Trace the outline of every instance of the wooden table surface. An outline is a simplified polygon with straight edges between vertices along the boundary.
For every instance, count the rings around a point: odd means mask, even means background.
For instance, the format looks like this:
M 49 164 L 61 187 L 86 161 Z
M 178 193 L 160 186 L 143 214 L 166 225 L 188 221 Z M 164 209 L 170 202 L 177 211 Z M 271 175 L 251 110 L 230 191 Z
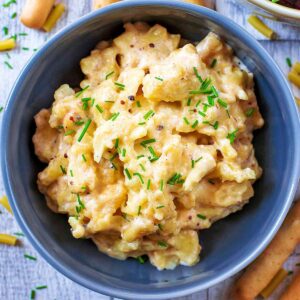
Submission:
M 104 299 L 108 300 L 113 298 L 98 294 L 80 286 L 65 277 L 56 271 L 42 259 L 33 248 L 25 237 L 20 237 L 21 245 L 14 247 L 0 245 L 0 299 L 13 300 L 30 299 L 30 292 L 32 288 L 41 285 L 48 285 L 47 289 L 37 291 L 36 299 L 63 300 L 75 300 L 80 299 L 97 300 Z M 4 53 L 0 53 L 0 107 L 5 105 L 11 88 L 21 69 L 34 52 L 34 49 L 39 47 L 57 31 L 91 10 L 91 1 L 73 0 L 64 0 L 68 9 L 64 16 L 59 22 L 54 30 L 50 34 L 25 28 L 17 19 L 10 19 L 15 11 L 19 16 L 25 0 L 17 0 L 17 4 L 13 4 L 8 8 L 0 7 L 0 30 L 6 25 L 10 30 L 9 35 L 24 32 L 28 34 L 27 36 L 18 36 L 18 47 L 14 50 L 9 52 L 10 58 Z M 280 66 L 285 75 L 289 71 L 285 61 L 286 57 L 290 57 L 293 61 L 300 60 L 300 43 L 295 37 L 300 37 L 300 28 L 294 28 L 290 37 L 287 31 L 282 35 L 285 39 L 274 41 L 261 40 L 262 44 Z M 180 298 L 182 300 L 229 300 L 227 293 L 235 277 L 223 282 L 209 289 L 196 294 Z M 11 215 L 1 208 L 0 221 L 0 233 L 14 233 L 20 231 L 17 224 Z M 298 248 L 290 259 L 286 262 L 285 267 L 289 270 L 296 270 L 296 263 L 300 263 L 300 248 Z M 243 10 L 244 18 L 240 16 L 241 8 L 231 7 L 226 13 L 234 13 L 229 17 L 243 23 L 248 13 Z M 293 275 L 290 275 L 270 299 L 275 300 L 279 294 L 290 281 Z M 36 261 L 25 259 L 24 253 L 37 257 Z M 1 176 L 0 175 L 0 195 L 5 194 Z M 293 88 L 295 94 L 300 95 L 300 90 Z M 5 110 L 0 113 L 0 126 L 2 119 Z M 13 69 L 8 68 L 5 62 L 9 62 Z M 289 26 L 282 26 L 283 30 L 288 30 Z M 220 0 L 222 5 L 227 1 Z M 3 31 L 0 38 L 4 38 Z M 2 0 L 1 4 L 7 1 Z M 259 33 L 256 37 L 260 38 Z

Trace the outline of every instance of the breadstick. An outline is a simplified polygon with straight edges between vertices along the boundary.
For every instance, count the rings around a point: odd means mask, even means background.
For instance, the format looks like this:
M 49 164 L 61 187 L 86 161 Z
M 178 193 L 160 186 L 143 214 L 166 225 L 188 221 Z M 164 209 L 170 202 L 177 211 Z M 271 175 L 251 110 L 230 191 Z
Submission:
M 232 296 L 236 300 L 253 300 L 268 284 L 280 269 L 285 260 L 288 258 L 293 251 L 300 240 L 300 201 L 298 201 L 291 210 L 288 215 L 282 226 L 273 240 L 263 253 L 250 265 L 246 271 L 234 286 Z
M 109 5 L 116 2 L 119 2 L 119 0 L 94 0 L 93 5 L 93 9 L 98 9 Z
M 24 7 L 20 18 L 22 23 L 26 26 L 32 28 L 37 28 L 37 29 L 41 28 L 44 24 L 54 4 L 55 0 L 27 0 L 27 1 Z
M 291 283 L 286 290 L 281 296 L 279 299 L 280 300 L 300 300 L 300 271 L 293 279 Z

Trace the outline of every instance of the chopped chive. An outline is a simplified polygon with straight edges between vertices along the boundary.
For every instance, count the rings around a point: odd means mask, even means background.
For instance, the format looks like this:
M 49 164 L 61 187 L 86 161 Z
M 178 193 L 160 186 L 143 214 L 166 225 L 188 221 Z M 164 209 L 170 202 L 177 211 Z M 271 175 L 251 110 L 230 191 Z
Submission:
M 66 169 L 61 165 L 60 164 L 60 168 L 63 174 L 66 174 Z
M 198 101 L 195 106 L 196 107 L 198 107 L 200 105 L 201 101 L 202 100 L 198 100 Z
M 117 82 L 114 82 L 114 83 L 119 89 L 124 90 L 125 89 L 125 85 L 121 83 Z
M 85 190 L 86 192 L 87 188 L 86 186 L 82 186 L 81 188 L 84 192 Z
M 151 181 L 152 180 L 148 179 L 147 184 L 147 190 L 150 190 Z
M 5 55 L 6 55 L 9 60 L 11 57 L 9 54 L 10 53 L 5 53 Z
M 24 256 L 25 258 L 36 261 L 38 259 L 36 257 L 29 255 L 25 253 Z
M 233 144 L 235 140 L 236 136 L 236 134 L 238 131 L 238 129 L 236 129 L 236 130 L 230 133 L 228 133 L 227 137 L 230 141 L 230 144 Z
M 145 171 L 146 171 L 145 166 L 144 168 L 143 164 L 139 163 L 141 164 L 139 164 L 142 170 Z
M 19 236 L 26 236 L 21 232 L 15 232 L 14 235 Z
M 88 85 L 75 94 L 76 99 L 77 98 L 85 91 L 91 86 Z
M 212 94 L 214 97 L 218 97 L 219 95 L 219 94 L 215 87 L 213 86 L 211 87 L 212 93 Z
M 207 97 L 208 103 L 210 106 L 214 106 L 215 102 L 214 98 L 210 96 Z
M 202 117 L 206 117 L 206 114 L 200 111 L 198 111 L 198 114 L 202 116 Z
M 194 120 L 196 121 L 193 123 L 191 127 L 194 128 L 196 128 L 199 122 L 198 120 Z
M 149 111 L 145 114 L 143 118 L 146 120 L 147 120 L 151 117 L 154 116 L 155 112 L 152 110 Z
M 148 157 L 149 161 L 152 162 L 153 162 L 159 159 L 159 158 L 155 152 L 152 146 L 149 146 L 148 149 L 151 154 L 153 157 Z
M 202 124 L 210 125 L 212 127 L 216 130 L 217 130 L 219 126 L 219 122 L 217 121 L 216 120 L 213 124 L 208 121 L 203 121 Z
M 160 183 L 160 190 L 163 191 L 164 183 L 164 182 L 161 178 Z
M 22 47 L 21 49 L 25 51 L 29 51 L 29 48 L 27 47 Z
M 126 175 L 130 181 L 132 178 L 132 177 L 128 169 L 126 167 L 125 170 L 124 170 L 126 174 Z
M 109 72 L 111 73 L 106 74 L 105 79 L 106 80 L 112 75 L 114 74 L 114 71 Z
M 190 123 L 186 117 L 183 118 L 183 119 L 186 124 L 189 125 Z
M 247 117 L 252 117 L 255 111 L 255 109 L 253 108 L 249 108 L 245 113 Z
M 162 205 L 160 205 L 155 208 L 157 209 L 164 208 L 166 206 Z
M 36 292 L 34 291 L 36 290 L 31 290 L 30 299 L 33 300 L 35 299 Z
M 40 290 L 48 288 L 47 287 L 47 285 L 42 285 L 44 286 L 38 286 L 34 289 Z
M 147 123 L 145 122 L 142 122 L 138 123 L 138 125 L 145 125 Z
M 217 59 L 215 58 L 214 58 L 211 63 L 210 66 L 210 68 L 214 68 L 215 67 L 217 63 Z
M 87 160 L 84 154 L 82 154 L 82 158 L 84 162 L 85 161 L 86 163 Z
M 195 163 L 199 162 L 202 158 L 203 159 L 202 155 L 201 157 L 199 157 L 196 161 L 195 159 Z
M 78 139 L 78 142 L 82 142 L 80 141 L 82 140 L 90 125 L 92 121 L 93 120 L 89 119 L 88 120 L 85 125 Z
M 103 110 L 97 103 L 96 106 L 95 106 L 97 110 L 101 113 L 103 113 Z
M 8 62 L 6 60 L 4 63 L 9 69 L 13 69 L 12 65 Z
M 225 108 L 227 108 L 227 103 L 221 99 L 219 97 L 218 100 L 217 100 L 220 105 L 221 106 Z
M 229 118 L 230 118 L 230 114 L 228 109 L 226 109 L 226 113 L 228 117 Z
M 114 163 L 112 162 L 111 161 L 112 168 L 116 170 L 118 170 L 118 169 Z
M 141 107 L 141 105 L 140 101 L 137 101 L 136 103 L 137 107 Z
M 162 223 L 161 225 L 160 223 L 158 224 L 157 225 L 160 231 L 161 230 L 162 232 L 163 228 Z
M 78 203 L 83 210 L 85 207 L 85 206 L 81 199 L 79 194 L 77 194 L 77 199 Z
M 92 98 L 91 101 L 91 106 L 94 106 L 95 100 L 95 98 Z
M 154 78 L 160 81 L 162 81 L 164 80 L 160 77 L 156 77 Z
M 126 155 L 126 151 L 125 147 L 122 151 L 122 156 L 125 157 Z
M 108 103 L 116 103 L 114 101 L 106 100 L 103 102 Z
M 159 241 L 157 242 L 159 246 L 164 247 L 168 247 L 167 243 L 164 241 Z
M 219 126 L 219 122 L 218 121 L 214 121 L 216 122 L 213 124 L 214 129 L 217 130 Z
M 137 256 L 137 259 L 140 264 L 144 264 L 146 260 L 146 259 L 142 257 L 144 256 L 139 256 L 138 258 Z
M 74 177 L 73 170 L 70 170 L 70 173 L 71 177 Z
M 69 130 L 65 132 L 64 136 L 66 136 L 74 134 L 76 131 L 74 130 Z
M 152 138 L 152 139 L 145 140 L 140 143 L 140 145 L 144 147 L 145 149 L 146 147 L 146 145 L 156 142 L 156 139 Z
M 139 206 L 138 209 L 138 213 L 136 214 L 140 215 L 141 211 L 141 206 Z
M 292 63 L 290 58 L 288 57 L 286 58 L 286 62 L 288 66 L 288 67 L 292 67 Z
M 117 149 L 119 145 L 119 139 L 118 137 L 115 141 L 114 148 Z
M 55 128 L 60 129 L 64 129 L 64 126 L 63 125 L 59 125 Z
M 144 157 L 146 156 L 144 155 L 139 155 L 138 154 L 137 159 Z
M 28 34 L 24 32 L 17 34 L 20 36 L 27 36 Z
M 193 70 L 195 75 L 198 79 L 200 82 L 201 84 L 203 81 L 203 80 L 201 76 L 199 74 L 196 67 L 193 67 Z
M 207 217 L 201 214 L 197 214 L 197 217 L 200 219 L 205 220 Z
M 109 160 L 112 162 L 114 159 L 115 158 L 119 155 L 118 154 L 117 152 L 113 154 L 113 155 Z
M 110 118 L 109 120 L 114 121 L 117 119 L 120 114 L 120 112 L 116 112 L 118 113 L 113 113 Z
M 192 158 L 191 163 L 193 169 L 195 165 L 195 162 Z
M 5 26 L 2 28 L 4 35 L 8 35 L 9 30 L 8 27 Z
M 79 121 L 74 122 L 75 125 L 80 126 L 84 124 L 84 121 L 83 120 L 79 120 Z
M 10 6 L 12 4 L 16 4 L 16 0 L 11 0 L 7 1 L 7 2 L 2 4 L 3 7 L 6 8 Z
M 14 39 L 16 42 L 17 38 L 17 35 L 15 34 L 10 37 L 10 38 Z
M 185 183 L 183 182 L 185 181 L 180 178 L 183 176 L 179 173 L 175 173 L 167 182 L 167 184 L 172 185 Z
M 137 172 L 135 173 L 133 173 L 133 175 L 138 177 L 143 185 L 144 183 L 144 181 L 141 174 Z
M 0 108 L 0 113 L 3 111 L 4 107 L 2 105 Z
M 15 11 L 11 16 L 11 20 L 12 19 L 16 18 L 17 14 Z
M 190 106 L 191 104 L 191 102 L 192 98 L 190 96 L 187 101 L 187 106 Z

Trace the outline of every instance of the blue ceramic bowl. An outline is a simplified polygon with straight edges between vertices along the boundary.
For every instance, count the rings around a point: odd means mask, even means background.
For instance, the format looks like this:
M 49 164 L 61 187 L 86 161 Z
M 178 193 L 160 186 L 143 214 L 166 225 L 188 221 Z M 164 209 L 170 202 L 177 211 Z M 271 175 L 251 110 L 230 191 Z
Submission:
M 202 7 L 174 1 L 124 1 L 87 15 L 65 28 L 45 44 L 30 61 L 24 69 L 13 88 L 4 117 L 1 142 L 2 148 L 2 169 L 6 191 L 16 218 L 26 235 L 37 250 L 52 266 L 71 279 L 97 292 L 121 298 L 152 299 L 163 299 L 181 296 L 207 288 L 233 275 L 254 260 L 267 245 L 280 226 L 291 204 L 298 182 L 300 166 L 299 120 L 294 100 L 287 83 L 281 72 L 272 59 L 254 38 L 237 25 L 225 17 L 211 10 Z M 138 20 L 165 25 L 172 32 L 181 34 L 186 39 L 199 41 L 210 31 L 214 31 L 226 40 L 233 48 L 236 54 L 254 74 L 259 105 L 266 122 L 264 128 L 255 134 L 256 155 L 264 171 L 263 177 L 255 184 L 255 196 L 242 211 L 214 224 L 211 229 L 200 232 L 200 238 L 203 249 L 200 263 L 193 267 L 180 266 L 171 271 L 159 271 L 149 264 L 141 265 L 135 260 L 118 261 L 98 252 L 95 245 L 89 240 L 76 240 L 72 236 L 65 216 L 52 213 L 47 207 L 43 196 L 37 191 L 36 180 L 37 174 L 43 167 L 34 155 L 31 139 L 35 129 L 33 117 L 40 109 L 51 105 L 54 91 L 63 83 L 69 83 L 73 86 L 77 86 L 82 77 L 79 67 L 79 60 L 89 54 L 98 41 L 114 37 L 120 33 L 124 22 Z

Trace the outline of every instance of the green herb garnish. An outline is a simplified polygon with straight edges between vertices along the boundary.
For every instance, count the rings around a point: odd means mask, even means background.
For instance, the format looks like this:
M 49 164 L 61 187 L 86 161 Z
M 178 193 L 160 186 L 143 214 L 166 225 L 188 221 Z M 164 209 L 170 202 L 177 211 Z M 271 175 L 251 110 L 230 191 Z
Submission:
M 30 299 L 33 300 L 35 299 L 36 292 L 34 291 L 36 290 L 31 290 Z
M 2 28 L 4 35 L 8 35 L 9 30 L 7 29 L 9 28 L 5 26 Z
M 223 108 L 227 108 L 227 103 L 221 99 L 219 97 L 218 100 L 217 100 L 220 106 L 225 107 Z
M 116 112 L 118 113 L 113 113 L 109 119 L 109 120 L 114 121 L 117 119 L 120 114 L 120 112 Z
M 105 79 L 106 80 L 112 75 L 114 74 L 114 71 L 109 72 L 111 73 L 106 74 Z
M 74 130 L 69 130 L 65 132 L 64 136 L 66 136 L 74 134 L 76 131 Z
M 214 68 L 215 67 L 217 63 L 217 59 L 215 58 L 214 58 L 211 63 L 210 66 L 210 68 Z
M 190 106 L 191 104 L 192 98 L 190 96 L 187 101 L 187 106 Z
M 167 243 L 164 241 L 159 241 L 157 242 L 159 246 L 164 247 L 168 247 Z
M 84 162 L 85 161 L 86 163 L 87 160 L 84 154 L 82 154 L 82 158 Z
M 73 170 L 70 170 L 70 173 L 71 177 L 74 177 Z
M 119 139 L 118 137 L 115 141 L 114 148 L 117 149 L 119 145 Z
M 77 98 L 85 91 L 91 86 L 88 85 L 82 89 L 75 94 L 76 99 Z
M 151 181 L 152 180 L 148 179 L 147 184 L 147 190 L 150 190 Z
M 146 148 L 146 145 L 156 142 L 156 139 L 152 138 L 152 139 L 145 140 L 140 143 L 141 146 L 145 148 Z
M 17 13 L 15 12 L 11 15 L 11 19 L 15 19 L 17 15 Z
M 146 171 L 145 166 L 144 168 L 143 164 L 139 163 L 141 164 L 139 164 L 142 170 L 145 171 Z
M 63 174 L 67 174 L 66 171 L 66 169 L 61 165 L 60 164 L 60 168 Z
M 36 261 L 38 259 L 35 257 L 25 253 L 24 256 L 25 258 Z
M 161 178 L 160 183 L 160 190 L 163 191 L 164 183 L 164 182 Z
M 37 286 L 36 289 L 39 290 L 46 289 L 47 287 L 47 285 L 42 285 L 44 286 Z
M 9 62 L 5 61 L 4 60 L 4 64 L 10 69 L 13 69 L 13 67 Z
M 156 77 L 154 78 L 160 81 L 162 81 L 164 80 L 160 77 Z
M 179 184 L 183 184 L 184 182 L 184 180 L 180 178 L 183 176 L 179 173 L 175 173 L 167 182 L 167 184 L 172 185 Z
M 160 205 L 156 207 L 156 209 L 160 209 L 166 207 L 164 205 Z
M 126 175 L 130 181 L 132 178 L 132 177 L 128 169 L 126 167 L 124 170 Z
M 190 123 L 186 117 L 183 118 L 183 119 L 186 124 L 189 125 Z
M 121 83 L 117 82 L 114 82 L 114 83 L 120 90 L 124 90 L 125 89 L 125 85 Z
M 138 213 L 136 214 L 140 215 L 141 211 L 141 206 L 139 206 L 138 209 Z
M 7 2 L 2 4 L 3 7 L 6 8 L 10 6 L 12 4 L 16 4 L 16 0 L 11 0 L 7 1 Z
M 143 118 L 146 120 L 147 120 L 151 117 L 154 116 L 155 112 L 152 110 L 149 111 L 145 114 Z
M 286 62 L 289 68 L 290 67 L 291 68 L 292 67 L 292 63 L 290 58 L 288 56 L 286 59 Z
M 24 236 L 22 237 L 26 236 L 21 232 L 15 232 L 14 235 L 17 236 Z
M 245 113 L 246 116 L 248 117 L 252 117 L 255 111 L 255 109 L 253 108 L 249 108 Z
M 82 140 L 90 125 L 92 121 L 91 119 L 88 119 L 78 139 L 78 142 L 82 142 L 80 141 Z
M 82 120 L 78 120 L 80 121 L 75 121 L 74 124 L 78 126 L 80 126 L 84 124 L 84 121 Z
M 206 218 L 207 217 L 201 214 L 197 214 L 197 217 L 200 219 L 205 220 Z
M 199 74 L 196 67 L 193 67 L 193 70 L 195 75 L 198 79 L 200 82 L 201 84 L 203 81 L 203 80 L 201 76 Z
M 227 137 L 230 141 L 230 144 L 233 144 L 235 140 L 236 136 L 236 134 L 238 131 L 238 129 L 236 129 L 236 130 L 230 133 L 228 133 Z
M 140 109 L 141 105 L 140 101 L 137 101 L 136 103 L 137 107 L 139 107 Z
M 138 177 L 143 185 L 144 183 L 144 181 L 141 174 L 137 172 L 135 173 L 133 173 L 133 175 Z
M 191 127 L 195 129 L 197 126 L 199 122 L 200 121 L 196 120 L 195 121 L 192 125 Z

